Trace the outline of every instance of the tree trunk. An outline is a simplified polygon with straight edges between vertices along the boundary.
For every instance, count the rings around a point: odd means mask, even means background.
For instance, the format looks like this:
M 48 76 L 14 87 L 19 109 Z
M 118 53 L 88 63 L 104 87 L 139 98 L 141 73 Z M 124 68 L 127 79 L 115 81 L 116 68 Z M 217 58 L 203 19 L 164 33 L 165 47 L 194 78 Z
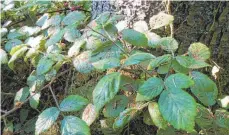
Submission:
M 171 4 L 171 14 L 175 16 L 174 25 L 174 38 L 179 42 L 179 46 L 178 53 L 182 54 L 186 52 L 191 43 L 196 42 L 201 42 L 205 44 L 210 48 L 211 52 L 211 60 L 209 61 L 212 65 L 216 62 L 222 69 L 219 74 L 217 80 L 215 80 L 218 86 L 220 94 L 229 94 L 229 29 L 229 3 L 227 2 L 214 1 L 210 2 L 202 1 L 187 2 L 182 2 L 172 1 Z M 119 0 L 110 4 L 108 1 L 94 2 L 93 13 L 95 13 L 94 18 L 99 14 L 105 11 L 116 11 L 127 16 L 126 18 L 131 25 L 135 21 L 140 20 L 144 20 L 149 23 L 149 18 L 161 11 L 165 11 L 166 9 L 165 3 L 158 1 L 147 1 L 143 0 L 135 1 L 131 0 L 127 1 Z M 130 133 L 143 135 L 156 133 L 155 129 L 150 126 L 143 125 L 145 126 L 141 126 L 141 121 L 136 121 L 131 123 L 130 124 Z M 211 68 L 204 71 L 206 73 L 210 75 L 211 73 Z

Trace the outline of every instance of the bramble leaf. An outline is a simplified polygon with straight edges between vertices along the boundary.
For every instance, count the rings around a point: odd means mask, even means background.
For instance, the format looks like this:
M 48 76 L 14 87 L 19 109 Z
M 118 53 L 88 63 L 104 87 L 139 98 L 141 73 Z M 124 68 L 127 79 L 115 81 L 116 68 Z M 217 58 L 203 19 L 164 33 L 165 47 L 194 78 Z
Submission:
M 63 18 L 62 23 L 65 25 L 71 25 L 75 23 L 78 23 L 84 20 L 86 17 L 82 12 L 74 11 L 69 13 Z
M 199 42 L 191 44 L 189 48 L 188 49 L 189 56 L 190 56 L 196 60 L 204 61 L 208 59 L 210 57 L 210 53 L 209 48 L 205 45 Z
M 39 134 L 45 131 L 51 127 L 57 119 L 59 115 L 60 111 L 59 112 L 58 108 L 55 107 L 52 107 L 45 109 L 41 114 L 40 113 L 36 122 L 35 129 L 35 133 L 38 134 Z
M 155 56 L 149 53 L 140 52 L 136 52 L 138 53 L 135 53 L 126 59 L 124 63 L 125 66 L 131 65 L 138 64 L 141 62 L 153 59 L 155 58 Z
M 179 88 L 188 88 L 193 85 L 194 85 L 194 81 L 188 76 L 184 75 L 186 74 L 179 73 L 174 74 L 170 75 L 167 79 L 166 77 L 165 84 L 166 86 L 170 88 L 176 87 Z
M 174 38 L 168 37 L 163 37 L 162 39 L 161 37 L 159 44 L 160 44 L 162 49 L 169 52 L 175 52 L 178 48 L 178 43 Z
M 76 95 L 71 95 L 67 97 L 60 103 L 60 110 L 65 112 L 78 111 L 88 104 L 88 100 L 80 96 Z
M 119 72 L 116 72 L 109 74 L 105 76 L 101 79 L 100 80 L 96 86 L 93 92 L 93 102 L 95 106 L 97 112 L 107 103 L 113 99 L 119 90 L 120 84 L 121 74 Z
M 215 104 L 217 99 L 218 91 L 216 84 L 210 79 L 205 75 L 199 72 L 195 71 L 194 70 L 191 74 L 192 78 L 193 78 L 194 84 L 195 85 L 191 86 L 191 91 L 203 104 L 207 106 L 211 106 Z
M 135 46 L 140 46 L 138 47 L 142 46 L 143 47 L 148 45 L 148 40 L 145 35 L 139 32 L 132 29 L 124 29 L 123 31 L 122 29 L 122 33 L 121 31 L 123 39 L 129 43 Z
M 122 95 L 117 95 L 119 96 L 115 96 L 114 99 L 112 99 L 109 103 L 105 105 L 103 112 L 104 116 L 107 117 L 114 117 L 114 118 L 118 116 L 119 116 L 119 114 L 123 111 L 124 111 L 128 104 L 128 98 L 126 96 Z
M 146 97 L 150 99 L 151 99 L 159 95 L 162 91 L 164 87 L 164 83 L 160 78 L 154 77 L 152 77 L 150 78 L 141 85 L 137 92 Z
M 61 134 L 64 135 L 68 135 L 72 134 L 77 135 L 90 135 L 90 130 L 88 126 L 84 121 L 77 117 L 73 116 L 65 116 L 63 120 L 61 122 Z
M 169 88 L 171 89 L 164 90 L 160 96 L 159 101 L 159 108 L 162 115 L 165 120 L 167 121 L 177 129 L 181 129 L 185 130 L 189 132 L 193 131 L 195 123 L 194 120 L 195 120 L 196 112 L 196 103 L 193 97 L 188 94 L 188 93 L 184 91 L 179 88 Z
M 120 114 L 115 120 L 113 124 L 113 129 L 117 130 L 121 129 L 132 119 L 137 115 L 138 111 L 138 109 L 133 108 L 129 108 L 127 109 L 120 113 Z

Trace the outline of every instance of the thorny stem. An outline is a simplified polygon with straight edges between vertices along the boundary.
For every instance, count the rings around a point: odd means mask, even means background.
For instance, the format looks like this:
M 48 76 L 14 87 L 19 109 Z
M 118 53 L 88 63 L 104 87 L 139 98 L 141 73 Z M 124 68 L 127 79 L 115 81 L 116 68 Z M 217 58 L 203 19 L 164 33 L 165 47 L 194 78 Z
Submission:
M 85 26 L 87 27 L 98 34 L 102 36 L 110 41 L 119 48 L 120 48 L 120 49 L 123 53 L 129 57 L 131 55 L 127 52 L 122 48 L 118 45 L 111 39 L 105 35 L 104 35 L 101 33 L 100 33 L 89 26 Z M 142 67 L 143 66 L 138 65 L 139 68 L 144 72 L 151 76 L 153 76 L 149 73 L 151 72 L 149 72 Z
M 20 108 L 21 108 L 21 106 L 28 102 L 36 93 L 34 93 L 28 97 L 25 101 L 21 103 L 20 107 L 15 107 L 7 112 L 3 115 L 2 114 L 1 119 L 5 118 L 5 117 L 14 112 Z M 65 74 L 71 70 L 73 69 L 71 68 L 69 69 L 64 71 L 58 75 L 53 79 L 46 85 L 42 88 L 38 91 L 41 91 L 49 87 L 56 79 Z

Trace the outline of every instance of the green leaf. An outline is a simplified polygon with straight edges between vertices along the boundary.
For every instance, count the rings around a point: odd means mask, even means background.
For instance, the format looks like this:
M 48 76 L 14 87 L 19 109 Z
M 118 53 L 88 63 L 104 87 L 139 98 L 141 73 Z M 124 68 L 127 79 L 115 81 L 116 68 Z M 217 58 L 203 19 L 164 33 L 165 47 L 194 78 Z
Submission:
M 216 125 L 222 128 L 228 129 L 229 131 L 229 112 L 227 110 L 221 109 L 217 109 L 215 113 L 216 121 L 215 119 L 215 123 L 218 124 Z
M 199 42 L 191 44 L 189 48 L 188 49 L 189 56 L 190 56 L 195 59 L 198 60 L 203 61 L 207 60 L 210 56 L 210 52 L 208 47 L 205 45 Z
M 196 124 L 203 129 L 206 129 L 211 128 L 214 120 L 214 116 L 212 112 L 210 110 L 199 104 L 197 104 L 197 115 L 195 119 Z
M 167 126 L 167 122 L 163 119 L 159 110 L 158 104 L 155 102 L 151 102 L 150 104 L 149 102 L 148 109 L 149 113 L 152 120 L 155 125 L 160 129 L 163 128 L 161 129 L 165 129 Z
M 109 19 L 111 15 L 111 13 L 107 11 L 102 13 L 96 18 L 96 21 L 95 19 L 96 23 L 98 23 L 100 25 L 105 25 Z
M 29 95 L 29 88 L 28 87 L 24 87 L 20 89 L 16 94 L 14 100 L 14 104 L 15 106 L 17 102 L 24 102 L 27 98 Z
M 143 47 L 148 45 L 148 40 L 145 35 L 132 29 L 126 29 L 122 30 L 122 36 L 124 40 L 131 44 L 135 46 L 143 46 Z
M 194 70 L 191 74 L 192 78 L 193 78 L 194 84 L 195 85 L 191 86 L 191 92 L 206 106 L 211 106 L 215 104 L 217 99 L 218 91 L 216 84 L 210 79 L 205 75 L 199 72 L 195 71 Z
M 161 27 L 166 26 L 172 23 L 174 19 L 174 17 L 172 15 L 166 14 L 162 12 L 158 13 L 160 14 L 155 15 L 152 17 L 150 19 L 149 23 L 151 28 L 153 29 L 157 29 Z
M 110 23 L 109 23 L 104 26 L 104 30 L 108 33 L 111 38 L 115 39 L 117 35 L 118 31 L 119 30 L 115 27 L 116 26 Z
M 178 63 L 176 59 L 174 59 L 173 58 L 171 67 L 177 72 L 185 74 L 188 74 L 189 70 L 190 69 L 186 68 Z
M 66 25 L 71 25 L 75 23 L 78 23 L 84 20 L 86 17 L 82 12 L 74 11 L 69 13 L 68 12 L 67 16 L 64 17 L 62 21 L 63 24 Z
M 58 32 L 51 36 L 47 41 L 45 45 L 47 47 L 53 45 L 54 45 L 61 40 L 65 32 L 65 30 L 60 30 L 60 32 Z
M 61 134 L 64 135 L 90 135 L 90 130 L 86 123 L 84 121 L 77 117 L 73 116 L 65 116 L 61 123 Z
M 121 74 L 117 72 L 115 72 L 110 74 L 109 74 L 105 76 L 101 79 L 100 80 L 96 86 L 93 92 L 93 102 L 95 106 L 97 112 L 107 103 L 113 99 L 118 92 L 119 91 L 121 76 Z
M 35 125 L 35 133 L 38 134 L 39 134 L 45 131 L 51 127 L 57 119 L 59 115 L 60 111 L 59 112 L 58 108 L 55 107 L 51 107 L 46 109 L 40 114 L 39 115 Z
M 193 85 L 194 85 L 194 81 L 188 76 L 184 75 L 186 74 L 179 73 L 174 74 L 170 75 L 167 79 L 166 77 L 165 84 L 168 88 L 178 87 L 176 88 L 188 88 Z
M 10 54 L 11 56 L 16 52 L 22 48 L 28 46 L 24 44 L 21 45 L 17 46 L 15 46 L 11 49 Z
M 152 60 L 148 66 L 147 70 L 148 68 L 148 70 L 151 69 L 152 69 L 161 65 L 169 62 L 170 60 L 171 62 L 171 57 L 172 59 L 171 55 L 167 54 L 166 55 L 160 56 Z
M 100 60 L 92 63 L 92 64 L 96 69 L 103 70 L 113 68 L 120 66 L 120 60 L 116 58 L 109 58 L 101 60 Z
M 60 25 L 61 20 L 61 16 L 57 14 L 58 15 L 53 15 L 48 21 L 51 26 L 56 26 Z
M 10 32 L 7 36 L 8 39 L 14 39 L 22 37 L 23 35 L 15 31 L 14 32 Z
M 149 101 L 153 98 L 146 96 L 144 96 L 139 93 L 137 93 L 136 98 L 136 102 L 147 101 Z
M 4 50 L 0 48 L 0 63 L 3 64 L 8 63 L 8 58 L 7 54 Z
M 37 109 L 37 108 L 39 104 L 41 94 L 42 93 L 38 92 L 36 94 L 29 99 L 29 103 L 32 108 Z M 33 92 L 30 92 L 30 94 L 33 94 Z
M 158 74 L 167 74 L 169 71 L 171 63 L 166 63 L 166 64 L 159 66 L 157 70 Z
M 109 102 L 109 103 L 105 105 L 103 112 L 104 116 L 107 117 L 115 117 L 119 116 L 119 114 L 123 111 L 124 111 L 128 104 L 128 98 L 126 96 L 122 95 L 117 95 L 119 96 L 115 96 L 115 98 Z
M 129 108 L 127 109 L 120 113 L 120 114 L 115 120 L 113 124 L 113 129 L 116 130 L 122 129 L 126 124 L 130 122 L 130 120 L 134 118 L 138 113 L 138 109 L 133 108 Z
M 178 48 L 178 43 L 174 38 L 168 37 L 163 37 L 162 39 L 161 37 L 159 44 L 160 44 L 162 49 L 169 52 L 175 52 Z
M 24 43 L 20 40 L 16 39 L 11 39 L 13 40 L 9 40 L 5 45 L 5 50 L 8 52 L 10 52 L 13 47 Z
M 179 64 L 187 68 L 196 69 L 205 67 L 210 66 L 210 65 L 203 61 L 196 60 L 193 58 L 186 56 L 176 56 L 176 59 Z
M 150 78 L 141 85 L 137 92 L 146 97 L 151 99 L 159 95 L 163 89 L 164 87 L 164 82 L 159 78 L 156 77 L 152 77 Z
M 67 97 L 60 103 L 60 110 L 65 112 L 78 111 L 80 110 L 88 104 L 88 100 L 80 96 L 76 95 L 71 95 Z
M 43 58 L 39 60 L 36 71 L 37 75 L 41 75 L 46 73 L 51 70 L 51 69 L 55 62 L 46 56 L 44 57 Z
M 165 129 L 159 129 L 157 130 L 157 134 L 155 135 L 177 135 L 177 133 L 176 133 L 174 128 L 171 126 L 169 126 Z
M 35 90 L 37 90 L 43 87 L 45 79 L 46 78 L 42 75 L 38 75 L 37 77 L 35 70 L 34 70 L 27 79 L 27 84 L 28 84 L 30 88 L 35 85 L 35 87 L 36 85 Z
M 159 109 L 164 119 L 167 121 L 177 129 L 181 129 L 190 132 L 194 130 L 194 126 L 195 124 L 194 122 L 196 114 L 196 103 L 192 96 L 191 96 L 186 92 L 182 90 L 179 88 L 171 88 L 173 89 L 164 90 L 160 96 L 159 101 Z
M 82 114 L 82 120 L 84 120 L 87 124 L 89 126 L 95 121 L 99 114 L 96 112 L 95 107 L 94 105 L 90 103 L 90 104 L 87 105 L 84 110 Z
M 10 59 L 8 63 L 9 68 L 13 70 L 14 70 L 14 63 L 17 59 L 21 58 L 28 49 L 28 47 L 24 46 L 26 47 L 23 47 L 15 52 Z
M 155 58 L 155 56 L 149 53 L 148 53 L 139 52 L 135 53 L 126 59 L 124 63 L 125 66 L 131 65 L 138 64 L 141 62 L 153 59 Z
M 41 28 L 37 26 L 34 27 L 24 26 L 22 27 L 17 31 L 20 33 L 26 36 L 31 36 L 38 33 L 39 31 L 40 33 Z
M 69 42 L 75 42 L 73 41 L 77 40 L 77 37 L 78 39 L 81 35 L 80 31 L 75 28 L 75 26 L 71 27 L 65 30 L 67 31 L 64 33 L 64 39 L 68 41 Z

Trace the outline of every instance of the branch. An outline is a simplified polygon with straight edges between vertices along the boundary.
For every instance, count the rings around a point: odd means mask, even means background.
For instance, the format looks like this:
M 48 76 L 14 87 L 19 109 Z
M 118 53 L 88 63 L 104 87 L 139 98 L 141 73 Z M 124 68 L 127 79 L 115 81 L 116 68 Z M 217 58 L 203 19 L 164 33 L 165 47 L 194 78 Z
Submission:
M 49 88 L 51 92 L 55 102 L 58 109 L 60 110 L 59 104 L 57 99 L 52 89 L 51 85 L 50 83 Z
M 2 114 L 1 119 L 5 118 L 5 117 L 14 112 L 20 108 L 21 108 L 21 106 L 28 102 L 36 93 L 34 93 L 28 97 L 25 101 L 21 103 L 20 107 L 15 107 L 7 112 L 3 115 Z M 71 68 L 62 72 L 49 82 L 49 83 L 39 90 L 40 91 L 41 91 L 49 87 L 56 79 L 65 74 L 71 70 L 73 69 Z

